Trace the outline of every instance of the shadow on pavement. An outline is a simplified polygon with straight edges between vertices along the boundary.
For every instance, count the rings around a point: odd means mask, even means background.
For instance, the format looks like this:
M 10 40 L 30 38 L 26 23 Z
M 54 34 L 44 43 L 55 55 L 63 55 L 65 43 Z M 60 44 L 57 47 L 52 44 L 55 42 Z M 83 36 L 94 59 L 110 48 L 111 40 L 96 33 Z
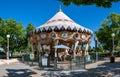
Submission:
M 103 77 L 113 77 L 114 76 L 120 77 L 120 66 L 120 62 L 111 63 L 109 62 L 105 62 L 105 63 L 100 65 L 96 68 L 91 69 L 87 70 L 91 73 L 96 73 L 98 76 Z M 118 76 L 118 75 L 119 75 L 119 76 Z
M 110 63 L 111 62 L 106 62 L 104 63 L 97 66 L 99 67 L 95 68 L 92 68 L 85 71 L 63 71 L 65 72 L 61 71 L 48 71 L 41 74 L 43 77 L 47 77 L 45 76 L 50 77 L 55 77 L 53 76 L 58 77 L 120 77 L 120 62 Z
M 98 75 L 94 74 L 94 73 L 90 75 L 88 72 L 82 71 L 72 71 L 74 72 L 64 71 L 65 72 L 61 71 L 48 71 L 42 74 L 43 77 L 100 77 Z
M 7 77 L 33 77 L 30 75 L 36 74 L 36 72 L 31 71 L 33 70 L 27 69 L 6 69 L 8 73 L 7 72 L 8 76 Z M 5 77 L 7 76 L 3 76 Z

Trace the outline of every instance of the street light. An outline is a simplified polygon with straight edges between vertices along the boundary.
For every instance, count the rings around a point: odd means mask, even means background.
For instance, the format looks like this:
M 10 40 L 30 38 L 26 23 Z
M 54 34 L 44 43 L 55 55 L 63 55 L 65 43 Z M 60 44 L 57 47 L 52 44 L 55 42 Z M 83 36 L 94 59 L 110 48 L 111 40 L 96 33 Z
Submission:
M 110 60 L 111 63 L 114 63 L 115 62 L 114 53 L 114 40 L 115 34 L 113 33 L 111 34 L 112 38 L 112 50 Z
M 9 34 L 5 37 L 7 37 L 7 60 L 9 60 L 9 41 L 10 35 Z

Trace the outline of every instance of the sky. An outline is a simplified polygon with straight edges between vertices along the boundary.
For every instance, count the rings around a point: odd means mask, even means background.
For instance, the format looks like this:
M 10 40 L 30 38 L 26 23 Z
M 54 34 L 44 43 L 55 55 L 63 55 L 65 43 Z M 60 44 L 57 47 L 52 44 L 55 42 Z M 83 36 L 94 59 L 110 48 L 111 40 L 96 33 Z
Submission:
M 60 2 L 57 0 L 0 0 L 0 17 L 3 19 L 13 19 L 19 22 L 23 23 L 25 29 L 27 27 L 28 23 L 32 23 L 35 27 L 37 27 L 43 24 L 47 21 L 58 12 L 60 5 L 61 7 L 63 12 L 73 20 L 77 23 L 83 26 L 92 30 L 93 32 L 99 30 L 97 29 L 101 28 L 101 24 L 107 17 L 110 13 L 114 12 L 120 14 L 120 2 L 114 3 L 113 3 L 111 8 L 107 8 L 97 7 L 95 5 L 85 6 L 77 6 L 72 4 L 69 6 L 65 6 Z M 94 41 L 92 37 L 91 47 L 92 46 L 94 46 Z

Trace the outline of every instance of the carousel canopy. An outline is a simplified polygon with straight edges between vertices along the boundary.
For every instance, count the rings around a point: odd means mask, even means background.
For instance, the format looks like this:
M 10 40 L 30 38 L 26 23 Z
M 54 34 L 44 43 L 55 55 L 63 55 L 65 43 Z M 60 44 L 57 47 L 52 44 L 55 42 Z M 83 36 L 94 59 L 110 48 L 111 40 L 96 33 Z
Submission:
M 69 47 L 62 44 L 61 45 L 57 45 L 53 47 L 55 48 L 65 49 L 69 49 Z
M 64 30 L 62 29 L 67 30 L 74 30 L 72 31 L 76 30 L 75 31 L 87 32 L 92 33 L 92 31 L 91 30 L 84 27 L 80 25 L 75 22 L 65 14 L 62 12 L 61 7 L 58 12 L 49 20 L 44 24 L 39 26 L 39 27 L 34 30 L 35 32 L 39 32 L 53 30 Z

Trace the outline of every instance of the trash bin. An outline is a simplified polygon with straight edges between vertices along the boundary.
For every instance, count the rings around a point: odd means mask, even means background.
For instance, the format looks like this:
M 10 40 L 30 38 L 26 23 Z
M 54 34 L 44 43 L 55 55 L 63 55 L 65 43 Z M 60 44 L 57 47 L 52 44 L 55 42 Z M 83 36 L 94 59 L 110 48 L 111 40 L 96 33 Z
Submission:
M 113 56 L 110 57 L 110 62 L 113 63 L 115 62 L 115 57 Z
M 22 54 L 22 62 L 24 62 L 24 56 L 26 55 Z
M 42 57 L 42 67 L 47 67 L 48 65 L 48 58 L 44 57 Z

